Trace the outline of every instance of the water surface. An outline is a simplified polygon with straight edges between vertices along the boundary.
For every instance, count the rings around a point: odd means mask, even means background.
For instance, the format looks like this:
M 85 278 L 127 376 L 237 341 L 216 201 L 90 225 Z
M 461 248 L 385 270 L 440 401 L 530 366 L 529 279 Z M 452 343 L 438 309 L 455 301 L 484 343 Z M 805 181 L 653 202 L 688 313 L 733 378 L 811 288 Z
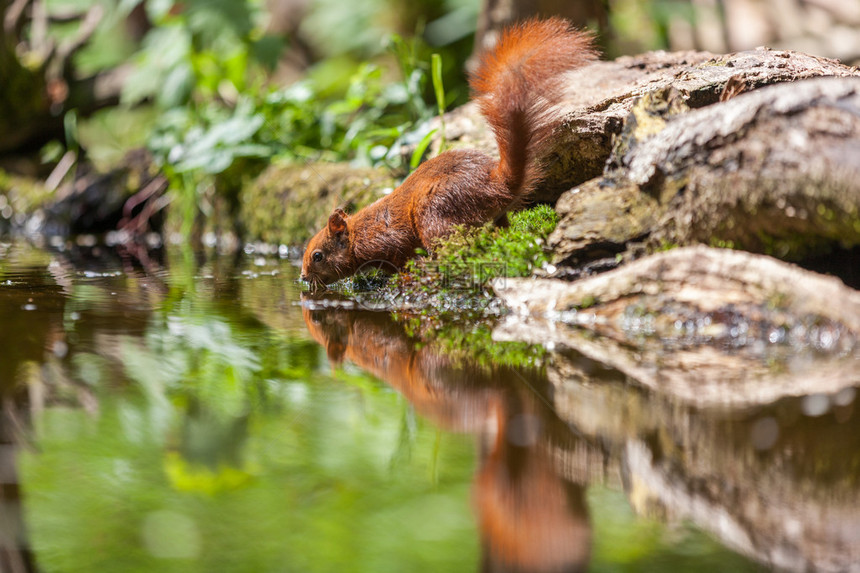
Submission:
M 613 369 L 570 351 L 503 346 L 473 324 L 430 335 L 412 318 L 346 307 L 342 301 L 303 297 L 294 264 L 275 253 L 197 256 L 180 252 L 134 258 L 97 247 L 47 251 L 19 242 L 0 242 L 0 380 L 2 387 L 3 570 L 36 571 L 578 571 L 753 571 L 777 566 L 795 570 L 843 568 L 860 554 L 860 418 L 854 413 L 855 389 L 835 395 L 788 398 L 756 407 L 699 409 L 638 388 Z

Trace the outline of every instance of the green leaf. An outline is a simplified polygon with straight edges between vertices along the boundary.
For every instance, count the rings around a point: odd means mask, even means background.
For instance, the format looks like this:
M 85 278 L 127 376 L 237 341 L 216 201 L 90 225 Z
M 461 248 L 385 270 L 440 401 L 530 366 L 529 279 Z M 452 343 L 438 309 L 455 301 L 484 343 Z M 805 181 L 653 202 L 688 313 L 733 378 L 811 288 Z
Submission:
M 435 52 L 431 57 L 431 71 L 432 79 L 439 115 L 443 115 L 445 112 L 445 95 L 442 76 L 442 63 L 441 56 Z
M 71 110 L 63 116 L 64 132 L 67 149 L 76 153 L 78 152 L 80 146 L 79 144 L 78 129 L 77 114 L 75 110 Z
M 153 22 L 158 23 L 167 16 L 174 5 L 174 0 L 147 0 L 144 4 L 148 18 Z
M 413 152 L 410 161 L 410 170 L 415 170 L 420 163 L 423 156 L 431 142 L 434 135 L 439 129 L 433 129 L 423 137 Z
M 254 58 L 270 70 L 274 70 L 277 65 L 284 48 L 284 39 L 280 37 L 271 35 L 264 35 L 263 37 L 255 41 L 251 44 L 251 50 Z
M 183 63 L 174 68 L 167 74 L 162 83 L 160 89 L 156 93 L 156 103 L 163 108 L 173 108 L 182 105 L 188 101 L 194 88 L 195 80 L 193 72 L 189 64 Z

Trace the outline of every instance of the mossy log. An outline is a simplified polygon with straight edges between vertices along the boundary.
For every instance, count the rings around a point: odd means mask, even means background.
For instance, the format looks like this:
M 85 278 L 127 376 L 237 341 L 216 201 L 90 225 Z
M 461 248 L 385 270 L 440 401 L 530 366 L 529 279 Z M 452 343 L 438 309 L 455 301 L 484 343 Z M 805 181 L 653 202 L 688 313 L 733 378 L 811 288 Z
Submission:
M 654 247 L 700 243 L 734 247 L 796 261 L 835 248 L 850 248 L 860 243 L 860 109 L 860 78 L 822 78 L 768 87 L 705 108 L 685 112 L 677 92 L 665 91 L 641 100 L 632 113 L 602 176 L 563 195 L 557 206 L 562 221 L 548 242 L 556 254 L 556 262 L 575 262 L 624 250 L 628 242 L 646 240 Z
M 845 66 L 835 61 L 795 52 L 763 49 L 716 56 L 707 52 L 654 52 L 593 64 L 566 75 L 567 93 L 564 102 L 548 115 L 557 126 L 553 143 L 539 160 L 545 165 L 546 177 L 533 198 L 540 201 L 555 201 L 564 191 L 602 174 L 605 163 L 613 148 L 613 137 L 621 133 L 624 123 L 637 99 L 646 94 L 672 87 L 678 90 L 690 108 L 700 108 L 718 102 L 727 85 L 748 91 L 772 84 L 824 76 L 860 76 L 860 70 Z M 446 115 L 446 136 L 451 146 L 477 148 L 492 153 L 496 153 L 493 138 L 474 104 L 468 104 Z M 403 150 L 409 157 L 412 148 Z
M 697 405 L 750 405 L 770 402 L 784 396 L 836 391 L 860 383 L 860 295 L 837 279 L 809 272 L 766 256 L 701 246 L 677 249 L 638 260 L 613 271 L 571 283 L 552 279 L 498 279 L 493 286 L 514 314 L 495 332 L 493 337 L 564 345 L 617 369 L 643 386 Z

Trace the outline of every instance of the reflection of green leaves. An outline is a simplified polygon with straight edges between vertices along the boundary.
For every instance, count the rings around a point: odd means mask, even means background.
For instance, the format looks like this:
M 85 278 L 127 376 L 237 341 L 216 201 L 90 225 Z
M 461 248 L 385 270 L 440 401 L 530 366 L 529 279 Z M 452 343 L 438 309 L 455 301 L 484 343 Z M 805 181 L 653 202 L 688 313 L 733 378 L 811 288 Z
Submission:
M 624 492 L 610 490 L 602 486 L 591 486 L 586 495 L 590 506 L 599 509 L 591 513 L 593 536 L 592 561 L 589 570 L 597 573 L 625 571 L 654 571 L 661 570 L 684 571 L 760 571 L 762 567 L 719 545 L 714 539 L 685 522 L 675 523 L 671 528 L 657 521 L 634 513 Z
M 249 471 L 228 466 L 221 466 L 214 470 L 206 466 L 190 463 L 185 459 L 175 452 L 170 452 L 166 455 L 165 464 L 165 471 L 172 485 L 179 491 L 195 492 L 213 495 L 220 492 L 234 490 L 248 485 L 254 477 Z
M 246 411 L 254 377 L 260 369 L 259 361 L 254 353 L 236 343 L 228 325 L 216 318 L 168 316 L 163 325 L 153 325 L 147 336 L 147 345 L 127 344 L 123 347 L 127 375 L 139 383 L 154 406 L 172 408 L 168 395 L 175 397 L 177 393 L 192 396 L 202 407 L 223 419 L 240 416 Z
M 71 355 L 74 377 L 85 374 L 98 398 L 99 415 L 48 405 L 34 422 L 37 447 L 20 455 L 21 480 L 27 492 L 28 535 L 39 564 L 45 571 L 324 571 L 348 562 L 351 569 L 371 571 L 431 571 L 473 568 L 479 548 L 468 501 L 474 454 L 472 440 L 440 432 L 412 415 L 405 401 L 378 381 L 354 368 L 331 373 L 321 362 L 324 352 L 315 341 L 278 336 L 230 309 L 225 313 L 196 294 L 183 297 L 151 320 L 143 337 L 128 337 L 106 351 L 112 359 L 92 354 Z M 169 533 L 153 540 L 163 524 Z M 411 420 L 404 432 L 403 419 Z

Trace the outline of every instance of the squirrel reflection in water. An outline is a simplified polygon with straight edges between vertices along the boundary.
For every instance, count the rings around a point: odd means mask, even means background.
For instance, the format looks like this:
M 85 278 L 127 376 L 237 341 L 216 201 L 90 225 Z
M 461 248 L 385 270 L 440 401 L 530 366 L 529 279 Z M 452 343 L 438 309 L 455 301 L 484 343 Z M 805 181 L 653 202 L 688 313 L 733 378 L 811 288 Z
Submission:
M 583 486 L 565 480 L 551 457 L 549 445 L 552 441 L 573 439 L 567 429 L 532 390 L 545 384 L 537 371 L 521 371 L 501 366 L 481 366 L 464 359 L 455 359 L 434 350 L 431 344 L 420 346 L 386 313 L 338 309 L 312 310 L 304 307 L 304 319 L 313 338 L 324 347 L 331 363 L 337 365 L 347 360 L 384 381 L 404 396 L 420 415 L 449 431 L 475 433 L 479 438 L 480 464 L 474 480 L 473 499 L 482 545 L 482 571 L 554 572 L 586 570 L 590 556 L 591 532 Z

